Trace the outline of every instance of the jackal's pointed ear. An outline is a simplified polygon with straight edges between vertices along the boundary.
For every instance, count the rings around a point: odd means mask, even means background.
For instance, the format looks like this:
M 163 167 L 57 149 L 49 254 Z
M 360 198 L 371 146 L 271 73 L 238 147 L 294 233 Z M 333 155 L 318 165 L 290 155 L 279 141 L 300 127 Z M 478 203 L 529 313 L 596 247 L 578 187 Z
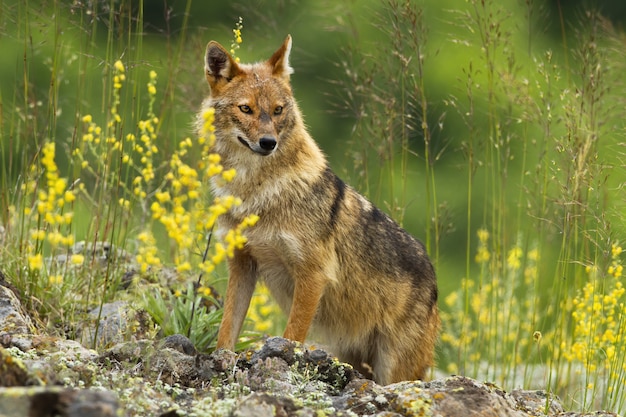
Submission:
M 273 75 L 283 77 L 289 80 L 289 75 L 293 73 L 293 69 L 289 66 L 289 57 L 292 43 L 292 39 L 290 35 L 287 36 L 281 47 L 274 53 L 268 61 L 273 70 Z
M 214 41 L 210 41 L 207 45 L 205 59 L 205 72 L 207 80 L 212 89 L 214 89 L 220 81 L 229 81 L 240 72 L 240 68 L 236 62 L 223 46 Z

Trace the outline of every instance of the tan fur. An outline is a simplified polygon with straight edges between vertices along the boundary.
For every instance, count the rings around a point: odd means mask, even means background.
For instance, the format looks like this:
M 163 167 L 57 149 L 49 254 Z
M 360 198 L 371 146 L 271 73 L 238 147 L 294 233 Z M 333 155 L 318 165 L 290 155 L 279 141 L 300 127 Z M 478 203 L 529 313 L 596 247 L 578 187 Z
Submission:
M 439 325 L 436 278 L 423 245 L 336 176 L 328 167 L 325 157 L 305 128 L 291 89 L 289 59 L 291 40 L 289 36 L 268 61 L 250 65 L 238 64 L 221 45 L 212 41 L 207 46 L 205 69 L 211 93 L 202 107 L 215 107 L 216 151 L 220 156 L 225 169 L 235 168 L 238 174 L 230 184 L 216 181 L 212 184 L 216 195 L 234 195 L 241 198 L 243 203 L 221 218 L 219 226 L 222 233 L 253 213 L 261 216 L 256 226 L 245 231 L 249 242 L 229 262 L 230 276 L 225 300 L 224 315 L 218 337 L 218 348 L 233 349 L 247 311 L 256 282 L 263 278 L 281 308 L 289 315 L 284 337 L 303 342 L 312 326 L 339 358 L 350 363 L 382 384 L 405 380 L 422 379 L 433 362 L 433 353 Z

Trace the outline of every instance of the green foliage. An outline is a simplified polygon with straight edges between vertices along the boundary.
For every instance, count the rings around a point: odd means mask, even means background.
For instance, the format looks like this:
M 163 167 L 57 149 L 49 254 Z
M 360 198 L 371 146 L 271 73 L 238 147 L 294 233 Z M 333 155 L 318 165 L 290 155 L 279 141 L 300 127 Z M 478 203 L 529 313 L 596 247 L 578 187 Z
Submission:
M 211 291 L 204 287 L 197 291 L 190 282 L 184 292 L 179 291 L 163 294 L 163 290 L 156 288 L 143 294 L 143 305 L 154 321 L 160 328 L 162 336 L 181 334 L 187 336 L 198 350 L 202 352 L 209 352 L 215 349 L 217 334 L 223 311 L 218 300 L 211 295 Z M 236 346 L 236 350 L 243 350 L 247 348 L 253 343 L 259 340 L 259 333 L 243 332 Z

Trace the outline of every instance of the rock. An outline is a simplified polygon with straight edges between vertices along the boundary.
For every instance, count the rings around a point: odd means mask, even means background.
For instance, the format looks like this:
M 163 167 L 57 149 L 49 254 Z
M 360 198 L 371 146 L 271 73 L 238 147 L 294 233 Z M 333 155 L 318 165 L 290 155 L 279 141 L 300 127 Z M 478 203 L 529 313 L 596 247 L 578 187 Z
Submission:
M 496 417 L 500 416 L 521 417 L 530 415 L 518 409 L 516 402 L 512 397 L 496 387 L 487 385 L 465 377 L 453 377 L 443 380 L 439 380 L 427 383 L 421 382 L 415 382 L 394 384 L 386 387 L 399 395 L 391 401 L 393 409 L 405 415 L 423 415 L 427 411 L 444 417 L 449 416 L 467 416 Z
M 96 352 L 85 348 L 75 341 L 49 337 L 34 336 L 31 342 L 32 348 L 25 352 L 14 346 L 6 349 L 0 348 L 0 386 L 21 386 L 55 384 L 63 384 L 84 385 L 93 381 L 97 372 L 94 361 L 98 356 Z
M 4 274 L 0 269 L 0 346 L 8 347 L 15 346 L 24 351 L 29 350 L 32 346 L 32 331 L 34 327 L 32 320 L 23 310 L 21 303 L 18 297 L 17 290 L 8 281 Z
M 283 361 L 297 373 L 304 373 L 310 381 L 314 381 L 325 384 L 325 389 L 330 393 L 336 394 L 343 390 L 348 383 L 354 378 L 358 376 L 358 372 L 353 369 L 351 365 L 339 362 L 337 359 L 331 357 L 327 352 L 318 349 L 314 350 L 309 350 L 304 348 L 298 343 L 278 337 L 272 337 L 267 339 L 262 348 L 258 351 L 253 353 L 249 362 L 252 364 L 265 361 L 267 365 L 264 368 L 269 369 L 277 363 L 274 361 L 266 361 L 272 357 Z
M 198 353 L 192 342 L 188 338 L 184 336 L 179 334 L 174 334 L 176 335 L 171 335 L 164 338 L 160 346 L 165 348 L 165 347 L 173 349 L 185 354 L 190 355 L 194 355 Z
M 144 337 L 149 327 L 150 320 L 147 314 L 142 310 L 137 310 L 129 306 L 128 302 L 124 301 L 116 301 L 111 303 L 106 303 L 89 311 L 87 320 L 81 323 L 77 324 L 76 333 L 76 339 L 86 346 L 92 346 L 100 350 L 108 348 L 132 338 L 139 338 Z
M 275 357 L 284 360 L 287 364 L 292 365 L 295 360 L 295 355 L 296 343 L 284 338 L 276 337 L 270 337 L 265 342 L 261 349 L 258 351 L 254 352 L 251 358 L 251 362 L 256 362 L 260 360 L 264 360 L 271 357 Z
M 132 376 L 140 376 L 149 380 L 157 379 L 168 384 L 178 384 L 189 387 L 196 387 L 201 373 L 195 355 L 189 355 L 174 348 L 166 347 L 160 342 L 144 341 L 120 343 L 108 350 L 99 357 L 98 361 L 106 366 L 111 363 L 128 363 L 133 364 Z M 205 383 L 209 379 L 204 379 Z
M 233 412 L 233 417 L 246 417 L 269 416 L 289 416 L 294 415 L 298 410 L 298 416 L 315 416 L 313 410 L 306 412 L 301 412 L 302 407 L 295 404 L 294 400 L 286 397 L 255 393 L 246 397 L 241 401 Z
M 374 415 L 389 409 L 390 404 L 385 387 L 380 386 L 370 380 L 358 378 L 351 381 L 346 387 L 341 395 L 333 398 L 333 408 L 340 410 L 348 409 L 358 415 Z
M 19 416 L 42 417 L 54 416 L 65 417 L 115 417 L 119 415 L 119 405 L 115 395 L 107 391 L 77 390 L 58 387 L 38 387 L 34 388 L 0 388 L 0 416 Z
M 0 387 L 8 387 L 32 385 L 39 385 L 33 379 L 26 366 L 21 359 L 17 358 L 8 350 L 0 346 Z
M 0 285 L 0 335 L 5 334 L 31 334 L 33 327 L 33 323 L 29 316 L 23 313 L 20 301 L 16 295 L 11 289 L 4 285 Z
M 103 348 L 112 346 L 123 341 L 122 338 L 127 329 L 130 315 L 132 315 L 132 311 L 129 307 L 127 302 L 121 301 L 117 301 L 110 303 L 106 303 L 89 311 L 88 316 L 89 320 L 77 329 L 78 340 L 82 343 L 89 346 L 95 346 L 99 348 Z
M 545 391 L 537 390 L 513 390 L 511 394 L 520 409 L 532 415 L 538 415 L 545 414 L 546 410 L 546 406 L 547 402 L 549 405 L 547 410 L 549 415 L 556 415 L 565 412 L 563 407 L 556 398 L 549 396 Z

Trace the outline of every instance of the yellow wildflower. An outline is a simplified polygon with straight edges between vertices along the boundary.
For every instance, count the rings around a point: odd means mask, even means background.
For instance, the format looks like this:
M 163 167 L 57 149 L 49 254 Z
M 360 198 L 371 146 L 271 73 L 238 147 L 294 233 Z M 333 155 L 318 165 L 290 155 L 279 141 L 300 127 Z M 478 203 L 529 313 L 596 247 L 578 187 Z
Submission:
M 61 275 L 50 275 L 48 278 L 50 286 L 51 285 L 61 285 L 63 282 L 63 276 Z
M 521 263 L 520 259 L 523 253 L 521 248 L 517 247 L 513 247 L 509 252 L 507 258 L 507 263 L 508 267 L 514 270 L 520 269 Z
M 212 293 L 211 288 L 203 286 L 200 286 L 198 289 L 198 293 L 205 297 L 207 297 L 211 296 Z
M 459 297 L 458 296 L 458 292 L 452 292 L 447 296 L 445 298 L 445 304 L 450 307 L 453 307 L 456 303 Z
M 40 254 L 36 254 L 34 255 L 29 255 L 28 258 L 28 265 L 30 270 L 41 270 L 43 267 L 43 256 Z
M 481 245 L 478 249 L 477 253 L 475 257 L 475 261 L 480 264 L 480 263 L 484 263 L 489 261 L 490 257 L 490 253 L 487 249 L 486 247 Z
M 64 196 L 64 198 L 65 202 L 69 203 L 73 202 L 76 198 L 75 194 L 73 192 L 69 191 L 65 191 Z
M 39 230 L 35 230 L 31 231 L 31 239 L 35 240 L 36 241 L 41 241 L 45 239 L 45 234 L 46 236 L 45 230 L 37 229 Z
M 222 172 L 222 177 L 225 181 L 229 182 L 232 181 L 236 174 L 236 170 L 234 169 L 229 169 Z
M 75 265 L 79 265 L 83 264 L 84 260 L 84 255 L 80 254 L 73 254 L 70 259 L 70 262 Z
M 118 60 L 114 63 L 114 67 L 116 70 L 117 71 L 121 73 L 124 73 L 125 69 L 123 63 L 120 61 L 122 60 Z
M 478 239 L 479 237 L 479 242 L 484 244 L 485 243 L 488 241 L 490 235 L 488 230 L 484 229 L 480 229 L 477 231 Z

